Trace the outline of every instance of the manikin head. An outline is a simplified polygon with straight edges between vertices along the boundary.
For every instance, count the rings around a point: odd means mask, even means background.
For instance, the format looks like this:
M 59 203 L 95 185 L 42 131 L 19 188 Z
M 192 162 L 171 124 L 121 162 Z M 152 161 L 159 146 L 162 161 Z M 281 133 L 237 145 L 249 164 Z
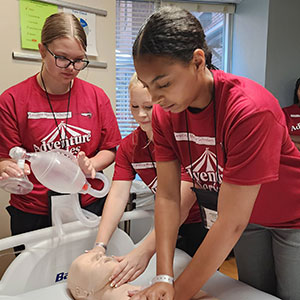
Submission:
M 130 299 L 128 296 L 128 290 L 135 290 L 138 288 L 132 285 L 125 284 L 118 288 L 114 288 L 110 287 L 109 277 L 111 276 L 114 268 L 118 262 L 113 258 L 107 256 L 100 251 L 94 251 L 92 250 L 77 257 L 71 265 L 68 275 L 68 288 L 75 300 L 126 300 Z

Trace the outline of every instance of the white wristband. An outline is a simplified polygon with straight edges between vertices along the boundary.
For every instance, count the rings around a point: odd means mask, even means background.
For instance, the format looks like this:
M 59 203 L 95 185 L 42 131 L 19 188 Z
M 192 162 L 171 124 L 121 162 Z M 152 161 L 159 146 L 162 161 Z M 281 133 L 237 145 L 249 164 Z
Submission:
M 102 242 L 96 242 L 95 245 L 97 247 L 103 247 L 105 250 L 106 252 L 107 248 L 107 245 Z
M 168 275 L 158 275 L 154 277 L 151 281 L 151 285 L 158 282 L 163 282 L 168 283 L 172 285 L 174 284 L 174 278 Z

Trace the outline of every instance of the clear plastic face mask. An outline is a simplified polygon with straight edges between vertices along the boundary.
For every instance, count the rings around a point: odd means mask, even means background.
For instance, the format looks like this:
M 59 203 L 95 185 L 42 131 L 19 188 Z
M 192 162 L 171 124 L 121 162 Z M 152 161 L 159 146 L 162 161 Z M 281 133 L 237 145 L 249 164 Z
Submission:
M 14 177 L 11 177 L 4 179 L 0 181 L 0 188 L 9 193 L 16 194 L 27 194 L 31 192 L 33 188 L 33 184 L 28 180 L 27 176 L 25 176 L 21 178 Z
M 9 153 L 10 157 L 16 161 L 18 165 L 23 171 L 23 176 L 21 177 L 11 177 L 0 180 L 0 188 L 4 190 L 9 193 L 16 194 L 26 194 L 32 191 L 33 187 L 33 184 L 29 181 L 27 177 L 24 173 L 25 156 L 26 154 L 25 150 L 19 147 L 15 147 L 11 149 Z

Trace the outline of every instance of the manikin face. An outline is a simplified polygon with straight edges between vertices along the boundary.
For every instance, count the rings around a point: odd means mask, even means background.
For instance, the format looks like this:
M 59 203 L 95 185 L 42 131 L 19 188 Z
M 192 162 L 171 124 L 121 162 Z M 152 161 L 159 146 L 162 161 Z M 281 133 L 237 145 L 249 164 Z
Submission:
M 142 84 L 138 82 L 138 83 L 133 85 L 133 86 L 130 90 L 130 104 L 131 112 L 134 118 L 140 126 L 141 127 L 143 131 L 148 132 L 152 130 L 151 124 L 152 116 L 152 106 L 151 97 L 147 89 Z
M 81 255 L 75 259 L 70 268 L 68 276 L 68 286 L 75 298 L 76 299 L 80 299 L 80 297 L 86 296 L 86 297 L 90 296 L 89 299 L 93 299 L 93 295 L 97 294 L 101 290 L 107 285 L 109 285 L 109 279 L 115 266 L 117 265 L 117 261 L 111 257 L 107 257 L 101 252 L 95 252 L 91 251 Z
M 139 79 L 149 91 L 152 97 L 152 102 L 160 105 L 165 111 L 169 111 L 173 113 L 177 113 L 183 111 L 189 106 L 199 107 L 203 107 L 208 103 L 201 103 L 201 99 L 199 99 L 203 83 L 202 82 L 202 77 L 204 74 L 204 70 L 198 70 L 198 66 L 192 60 L 190 64 L 184 64 L 179 61 L 171 60 L 170 58 L 166 57 L 144 55 L 135 60 L 135 68 Z
M 56 66 L 55 62 L 55 58 L 49 53 L 44 45 L 40 44 L 39 46 L 40 52 L 44 62 L 44 70 L 43 76 L 50 78 L 53 82 L 57 82 L 61 84 L 68 84 L 72 80 L 78 75 L 79 71 L 75 70 L 71 63 L 67 68 L 60 68 Z M 74 38 L 69 38 L 60 38 L 53 41 L 47 45 L 49 50 L 54 54 L 58 56 L 63 56 L 73 61 L 80 59 L 86 59 L 84 50 L 82 46 L 79 41 Z

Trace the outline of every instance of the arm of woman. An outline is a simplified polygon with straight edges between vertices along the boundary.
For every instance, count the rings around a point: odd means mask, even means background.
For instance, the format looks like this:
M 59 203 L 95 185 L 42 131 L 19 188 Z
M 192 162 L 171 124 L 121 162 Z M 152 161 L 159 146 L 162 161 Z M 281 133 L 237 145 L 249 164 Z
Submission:
M 104 150 L 100 150 L 95 156 L 91 158 L 92 163 L 96 171 L 100 171 L 103 170 L 114 162 L 116 154 L 116 148 L 111 148 L 113 149 Z
M 146 299 L 159 300 L 162 296 L 168 300 L 189 300 L 198 292 L 203 285 L 213 274 L 222 263 L 238 240 L 247 225 L 258 193 L 261 185 L 245 186 L 235 185 L 223 182 L 220 191 L 218 203 L 218 219 L 209 231 L 206 237 L 188 266 L 175 282 L 175 292 L 171 285 L 166 283 L 157 283 L 133 296 L 132 300 Z M 167 228 L 160 227 L 157 239 L 157 249 L 158 255 L 157 274 L 163 274 L 174 275 L 171 271 L 171 262 L 168 256 L 173 258 L 173 254 L 170 250 L 170 243 L 173 239 L 167 236 L 166 230 L 171 234 L 173 233 L 166 229 L 172 224 L 162 223 Z M 175 221 L 174 216 L 169 217 L 170 220 Z M 166 212 L 164 217 L 167 218 Z M 163 258 L 166 258 L 164 263 Z
M 135 280 L 139 275 L 143 273 L 147 266 L 151 258 L 155 252 L 155 230 L 152 230 L 151 232 L 144 240 L 141 244 L 126 255 L 119 257 L 115 257 L 120 263 L 114 270 L 111 277 L 111 286 L 117 287 L 127 282 Z
M 196 200 L 196 196 L 194 192 L 192 191 L 193 183 L 191 182 L 182 180 L 181 183 L 181 192 L 180 211 L 180 225 L 182 225 L 188 216 L 190 210 L 194 204 Z
M 155 233 L 153 230 L 144 241 L 136 248 L 124 256 L 115 258 L 120 262 L 114 269 L 110 278 L 111 286 L 117 287 L 129 281 L 131 281 L 138 277 L 145 269 L 150 259 L 153 255 L 155 251 Z M 123 214 L 128 200 L 132 181 L 125 181 L 117 180 L 113 181 L 111 189 L 106 200 L 97 235 L 96 242 L 102 242 L 106 245 L 108 243 Z
M 218 201 L 218 217 L 215 223 L 209 231 L 206 237 L 188 266 L 175 282 L 175 300 L 187 300 L 197 293 L 204 284 L 213 274 L 222 263 L 236 243 L 247 225 L 257 196 L 261 185 L 244 186 L 236 185 L 223 182 L 220 191 Z
M 123 262 L 114 270 L 112 277 L 112 286 L 119 286 L 123 284 L 134 280 L 143 273 L 147 266 L 156 249 L 155 244 L 155 230 L 153 230 L 144 240 L 139 246 L 126 255 L 121 257 L 115 257 L 119 262 Z M 188 216 L 190 208 L 191 208 L 196 200 L 195 193 L 190 189 L 193 185 L 192 182 L 185 181 L 181 181 L 181 193 L 180 224 L 182 224 Z M 124 262 L 126 265 L 123 269 L 123 264 Z
M 96 242 L 101 242 L 107 244 L 116 228 L 124 212 L 127 203 L 129 198 L 130 190 L 132 182 L 128 181 L 117 180 L 113 181 L 108 195 L 105 203 L 96 238 Z
M 95 176 L 96 172 L 101 171 L 103 170 L 114 162 L 116 154 L 116 148 L 112 148 L 114 149 L 104 150 L 100 150 L 94 157 L 88 158 L 84 152 L 83 151 L 79 152 L 77 159 L 78 159 L 78 163 L 81 169 L 84 173 L 84 174 L 89 175 L 92 177 L 90 178 L 95 178 Z
M 158 186 L 155 204 L 155 223 L 157 247 L 157 275 L 163 274 L 173 276 L 173 259 L 177 236 L 180 223 L 180 180 L 181 176 L 180 171 L 180 163 L 175 159 L 174 161 L 161 162 L 157 162 Z
M 180 163 L 175 159 L 174 161 L 162 162 L 157 162 L 158 186 L 155 203 L 155 221 L 156 239 L 157 261 L 157 275 L 165 274 L 173 277 L 173 261 L 174 253 L 180 220 Z M 174 289 L 171 284 L 158 282 L 146 289 L 145 289 L 131 297 L 132 300 L 147 299 L 157 299 L 171 300 L 174 296 Z

